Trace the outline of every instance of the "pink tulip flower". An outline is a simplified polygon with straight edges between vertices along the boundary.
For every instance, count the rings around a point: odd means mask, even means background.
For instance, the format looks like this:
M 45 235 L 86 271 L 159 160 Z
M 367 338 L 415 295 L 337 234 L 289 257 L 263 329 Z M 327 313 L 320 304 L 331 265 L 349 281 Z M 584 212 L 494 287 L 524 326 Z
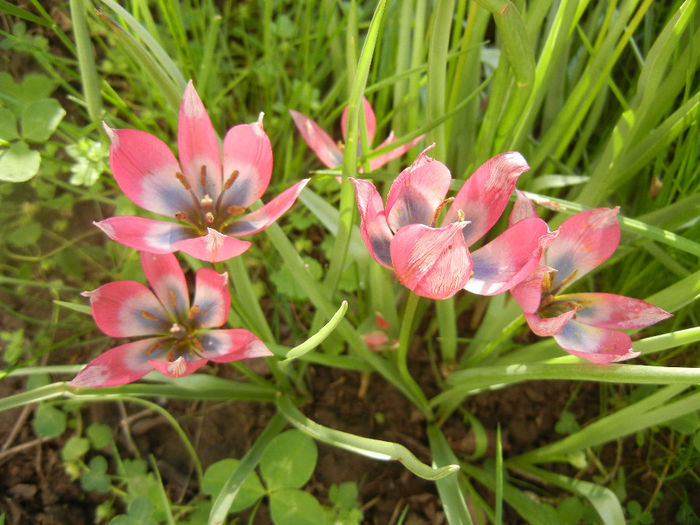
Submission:
M 577 213 L 563 222 L 557 231 L 558 235 L 543 252 L 541 263 L 529 277 L 510 291 L 522 308 L 527 322 L 534 333 L 540 336 L 552 336 L 565 351 L 592 362 L 606 364 L 636 357 L 639 353 L 633 351 L 630 337 L 620 330 L 646 327 L 668 318 L 672 315 L 645 301 L 609 293 L 560 293 L 569 285 L 608 259 L 617 248 L 620 238 L 620 229 L 616 218 L 620 209 L 598 208 Z M 520 220 L 529 220 L 537 214 L 528 198 L 519 192 L 510 222 L 516 226 Z
M 447 166 L 426 156 L 426 148 L 411 166 L 402 171 L 391 185 L 385 206 L 375 186 L 369 180 L 351 179 L 356 189 L 356 200 L 361 216 L 361 234 L 370 254 L 378 263 L 393 269 L 401 283 L 419 295 L 434 299 L 444 299 L 452 296 L 462 289 L 482 295 L 494 295 L 510 289 L 531 273 L 537 265 L 548 234 L 547 224 L 535 216 L 508 229 L 492 241 L 470 254 L 469 247 L 486 234 L 495 224 L 507 205 L 519 176 L 530 168 L 521 154 L 514 152 L 501 154 L 484 163 L 464 184 L 453 199 L 445 199 L 451 183 L 451 176 Z M 437 223 L 449 204 L 448 209 L 438 228 Z
M 209 268 L 199 269 L 196 273 L 195 294 L 191 305 L 185 276 L 175 256 L 171 254 L 154 254 L 141 252 L 141 264 L 146 277 L 153 291 L 141 283 L 133 281 L 119 281 L 106 284 L 82 295 L 89 297 L 93 317 L 97 325 L 106 335 L 117 338 L 146 336 L 150 337 L 121 345 L 108 350 L 93 360 L 71 381 L 71 385 L 82 387 L 105 387 L 125 384 L 138 380 L 154 368 L 169 377 L 179 377 L 193 373 L 208 361 L 223 362 L 272 355 L 266 347 L 254 334 L 244 329 L 216 329 L 226 322 L 230 307 L 230 296 L 227 273 L 220 274 Z
M 338 145 L 315 121 L 303 114 L 294 110 L 289 110 L 295 124 L 308 146 L 312 149 L 323 164 L 331 169 L 340 166 L 343 162 L 343 154 L 342 145 Z M 418 143 L 424 137 L 421 136 L 384 154 L 370 160 L 370 171 L 374 171 L 392 160 L 401 156 Z M 373 142 L 376 130 L 376 118 L 372 107 L 366 98 L 363 98 L 364 119 L 369 145 Z M 348 107 L 342 112 L 341 125 L 343 140 L 346 140 Z M 397 140 L 391 131 L 390 135 L 376 148 L 381 148 Z
M 262 114 L 256 123 L 235 126 L 228 131 L 223 140 L 223 155 L 210 119 L 191 81 L 186 87 L 180 108 L 178 126 L 178 140 L 179 162 L 165 143 L 149 133 L 137 130 L 105 128 L 110 139 L 110 163 L 115 179 L 126 196 L 142 208 L 178 221 L 173 222 L 130 216 L 114 217 L 95 223 L 112 239 L 132 248 L 153 253 L 170 253 L 180 250 L 198 259 L 216 262 L 230 259 L 246 251 L 252 243 L 236 239 L 257 233 L 270 225 L 292 206 L 308 179 L 300 181 L 257 210 L 241 216 L 245 209 L 261 197 L 269 185 L 272 169 L 272 153 L 270 141 L 262 127 Z

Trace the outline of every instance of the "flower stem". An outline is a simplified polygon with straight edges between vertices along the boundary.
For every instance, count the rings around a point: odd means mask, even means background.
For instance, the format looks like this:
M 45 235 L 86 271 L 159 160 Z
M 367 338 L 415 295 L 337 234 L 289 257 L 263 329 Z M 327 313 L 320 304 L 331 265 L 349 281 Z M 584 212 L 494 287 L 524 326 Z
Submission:
M 413 334 L 413 328 L 416 311 L 420 300 L 420 297 L 412 292 L 410 292 L 405 305 L 399 337 L 399 345 L 397 353 L 397 366 L 399 374 L 403 381 L 413 393 L 416 398 L 423 400 L 425 396 L 419 386 L 410 374 L 407 362 L 408 351 L 411 338 Z M 429 410 L 423 405 L 426 416 L 430 416 Z

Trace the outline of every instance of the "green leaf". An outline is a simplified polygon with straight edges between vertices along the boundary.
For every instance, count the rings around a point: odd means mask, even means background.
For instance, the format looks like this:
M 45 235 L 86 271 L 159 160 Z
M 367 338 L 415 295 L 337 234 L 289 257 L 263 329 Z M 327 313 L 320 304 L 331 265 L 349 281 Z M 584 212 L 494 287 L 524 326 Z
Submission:
M 17 117 L 19 117 L 25 105 L 33 101 L 46 98 L 53 92 L 56 87 L 56 83 L 50 78 L 42 74 L 34 73 L 26 74 L 20 84 L 15 83 L 13 77 L 8 73 L 4 72 L 0 72 L 0 92 L 4 94 L 7 99 L 8 104 L 14 112 Z
M 90 447 L 90 441 L 86 438 L 76 436 L 72 436 L 64 445 L 61 451 L 61 458 L 65 461 L 74 461 L 84 456 L 88 451 Z
M 107 460 L 102 456 L 97 456 L 92 458 L 88 466 L 90 470 L 83 475 L 81 479 L 81 487 L 87 491 L 93 491 L 101 493 L 105 493 L 109 491 L 110 487 L 110 480 L 107 474 Z
M 98 450 L 107 446 L 112 440 L 112 430 L 110 426 L 100 423 L 93 423 L 86 429 L 86 434 L 90 441 L 93 448 Z
M 41 161 L 40 154 L 36 151 L 31 150 L 27 144 L 21 141 L 12 143 L 8 149 L 4 151 L 0 157 L 0 180 L 11 182 L 23 182 L 29 180 L 37 174 Z
M 21 133 L 22 137 L 28 140 L 36 142 L 43 142 L 47 141 L 57 128 L 66 113 L 56 99 L 42 99 L 33 102 L 26 106 L 23 112 L 21 120 Z
M 314 440 L 298 430 L 289 430 L 277 436 L 270 442 L 261 459 L 260 468 L 267 487 L 271 491 L 283 488 L 300 488 L 309 480 L 315 468 L 317 459 L 317 448 Z
M 0 140 L 10 141 L 18 138 L 16 117 L 8 108 L 0 108 Z
M 128 515 L 139 523 L 146 523 L 153 513 L 153 505 L 147 497 L 142 496 L 134 499 L 128 504 Z
M 229 478 L 240 462 L 238 459 L 227 458 L 210 465 L 205 472 L 202 483 L 202 492 L 211 496 L 216 496 L 223 488 Z M 258 478 L 257 474 L 253 471 L 244 482 L 235 497 L 230 510 L 232 512 L 239 512 L 249 507 L 265 495 L 265 490 Z
M 317 525 L 324 522 L 324 516 L 323 509 L 318 501 L 310 494 L 301 490 L 295 489 L 284 489 L 270 493 L 270 513 L 275 525 Z
M 13 364 L 19 359 L 24 351 L 24 333 L 22 328 L 20 328 L 11 332 L 5 332 L 7 331 L 0 332 L 0 339 L 4 344 L 3 358 L 6 363 Z
M 294 300 L 304 300 L 308 298 L 307 294 L 299 284 L 286 265 L 279 270 L 271 274 L 270 278 L 277 288 L 278 293 L 283 294 Z M 321 279 L 323 272 L 321 265 L 317 260 L 307 256 L 302 257 L 307 270 L 316 281 Z
M 42 225 L 35 221 L 31 221 L 12 230 L 5 236 L 5 240 L 13 246 L 22 248 L 35 244 L 41 236 L 42 230 Z
M 36 434 L 42 437 L 49 438 L 57 437 L 65 431 L 67 423 L 67 417 L 65 412 L 51 405 L 45 404 L 39 404 L 36 410 L 34 420 L 34 430 Z

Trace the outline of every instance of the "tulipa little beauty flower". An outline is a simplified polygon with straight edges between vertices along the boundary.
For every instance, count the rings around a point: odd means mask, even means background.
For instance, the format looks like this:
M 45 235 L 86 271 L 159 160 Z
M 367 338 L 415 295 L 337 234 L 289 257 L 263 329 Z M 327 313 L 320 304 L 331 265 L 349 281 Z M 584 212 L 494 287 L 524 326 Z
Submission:
M 155 253 L 170 253 L 180 250 L 202 260 L 217 262 L 241 255 L 252 243 L 236 239 L 257 233 L 270 225 L 292 206 L 308 179 L 300 181 L 257 210 L 245 215 L 240 215 L 264 194 L 270 182 L 273 161 L 270 141 L 262 126 L 262 114 L 256 123 L 235 126 L 228 131 L 223 140 L 223 156 L 211 121 L 191 81 L 185 90 L 179 112 L 178 137 L 179 162 L 165 143 L 149 133 L 131 129 L 105 129 L 111 141 L 110 163 L 115 179 L 126 196 L 142 208 L 177 220 L 172 222 L 129 216 L 112 217 L 96 223 L 110 238 L 135 249 Z
M 82 295 L 89 297 L 93 317 L 99 328 L 108 336 L 121 338 L 125 337 L 152 336 L 147 338 L 121 345 L 108 350 L 93 360 L 71 381 L 71 385 L 83 387 L 105 387 L 125 384 L 138 380 L 153 369 L 171 377 L 179 377 L 193 373 L 208 361 L 223 362 L 272 355 L 262 342 L 246 329 L 216 329 L 226 322 L 230 307 L 230 297 L 227 274 L 220 274 L 209 268 L 199 269 L 196 273 L 195 293 L 191 306 L 185 276 L 175 256 L 171 254 L 154 254 L 141 252 L 141 262 L 144 273 L 153 290 L 136 281 L 119 281 L 106 284 Z
M 497 221 L 507 205 L 519 176 L 530 168 L 518 152 L 505 153 L 492 158 L 477 169 L 452 199 L 445 199 L 451 183 L 451 176 L 447 166 L 426 156 L 427 149 L 421 153 L 413 164 L 401 172 L 391 185 L 385 206 L 375 186 L 369 180 L 351 179 L 356 189 L 356 200 L 361 216 L 361 235 L 372 257 L 379 263 L 394 270 L 400 282 L 418 295 L 434 299 L 445 299 L 464 289 L 476 294 L 493 295 L 508 290 L 530 274 L 537 265 L 542 249 L 548 238 L 547 223 L 536 217 L 526 219 L 508 229 L 489 243 L 470 254 L 469 247 L 485 235 Z M 449 206 L 440 227 L 436 226 L 442 213 Z
M 544 251 L 540 265 L 528 278 L 510 291 L 523 310 L 526 321 L 534 333 L 540 336 L 552 336 L 566 352 L 596 363 L 607 363 L 625 360 L 640 355 L 633 351 L 630 337 L 620 330 L 646 327 L 668 318 L 672 315 L 645 301 L 609 293 L 560 293 L 569 285 L 608 259 L 619 245 L 620 229 L 616 219 L 619 209 L 599 208 L 578 213 L 565 220 L 558 229 L 556 237 Z M 537 215 L 534 207 L 527 197 L 519 193 L 510 222 L 516 224 Z
M 308 146 L 314 151 L 321 162 L 330 169 L 340 166 L 343 162 L 343 153 L 342 146 L 337 144 L 315 121 L 303 114 L 294 110 L 289 110 L 295 124 Z M 373 171 L 404 154 L 419 142 L 424 137 L 421 136 L 382 155 L 370 160 L 370 170 Z M 371 104 L 363 97 L 364 120 L 369 144 L 372 144 L 376 130 L 376 118 Z M 348 107 L 342 112 L 341 125 L 343 140 L 346 140 Z M 391 131 L 390 135 L 376 148 L 381 148 L 397 140 Z

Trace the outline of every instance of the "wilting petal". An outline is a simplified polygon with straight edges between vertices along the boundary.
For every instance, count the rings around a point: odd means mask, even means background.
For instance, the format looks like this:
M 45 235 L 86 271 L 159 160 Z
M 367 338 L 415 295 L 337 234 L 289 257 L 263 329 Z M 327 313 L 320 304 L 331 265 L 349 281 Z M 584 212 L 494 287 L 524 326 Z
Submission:
M 367 130 L 368 143 L 371 145 L 373 141 L 376 131 L 376 119 L 375 114 L 371 105 L 367 99 L 363 97 L 364 122 Z M 347 131 L 348 107 L 346 107 L 341 116 L 341 130 L 344 141 L 347 141 Z M 363 125 L 361 121 L 359 125 Z
M 141 263 L 145 276 L 160 302 L 170 315 L 172 320 L 184 320 L 189 310 L 189 293 L 184 274 L 175 256 L 171 254 L 157 254 L 140 252 Z
M 370 160 L 370 171 L 373 171 L 383 166 L 392 160 L 401 156 L 421 141 L 425 137 L 422 135 L 417 138 L 388 152 Z M 376 149 L 379 149 L 396 141 L 396 138 L 392 131 L 387 139 L 379 145 Z
M 613 209 L 605 208 L 599 208 L 578 213 L 565 220 L 558 229 L 559 233 L 558 237 L 549 247 L 545 254 L 546 264 L 557 270 L 552 282 L 552 291 L 556 292 L 564 288 L 609 258 L 614 252 L 619 244 L 620 234 L 620 229 L 617 221 L 618 207 Z
M 564 328 L 562 332 L 554 337 L 558 344 L 569 353 L 595 363 L 604 364 L 625 360 L 638 356 L 639 352 L 633 352 L 630 336 L 621 331 L 590 326 L 571 320 Z
M 536 335 L 544 337 L 553 336 L 561 333 L 564 328 L 576 315 L 576 310 L 572 309 L 554 317 L 546 318 L 541 317 L 537 314 L 524 313 L 524 316 L 530 328 Z
M 535 206 L 530 199 L 526 197 L 524 193 L 517 189 L 515 189 L 516 195 L 515 203 L 509 217 L 509 226 L 512 226 L 516 223 L 524 219 L 538 216 Z
M 604 293 L 580 293 L 561 295 L 557 296 L 557 300 L 565 301 L 581 305 L 576 317 L 578 322 L 602 328 L 632 329 L 649 326 L 668 318 L 673 315 L 651 304 L 641 300 L 614 294 Z
M 468 249 L 460 232 L 467 223 L 453 223 L 441 228 L 432 228 L 419 224 L 408 225 L 400 229 L 391 242 L 391 255 L 393 267 L 400 282 L 419 295 L 433 299 L 444 299 L 452 296 L 465 286 L 470 276 L 472 264 Z
M 273 156 L 270 141 L 262 126 L 262 112 L 257 123 L 235 126 L 228 131 L 223 142 L 223 181 L 225 190 L 222 199 L 221 208 L 225 209 L 231 206 L 240 206 L 246 208 L 259 199 L 265 192 L 269 184 L 273 165 Z
M 196 274 L 196 284 L 192 315 L 195 325 L 200 328 L 207 328 L 218 327 L 225 323 L 228 317 L 231 299 L 228 283 L 228 276 L 226 273 L 222 274 L 208 268 L 200 268 Z
M 272 200 L 260 208 L 238 219 L 225 229 L 226 234 L 238 236 L 248 236 L 256 233 L 266 228 L 273 223 L 292 206 L 307 183 L 310 179 L 303 179 L 292 186 L 280 194 Z
M 542 282 L 546 274 L 553 270 L 548 267 L 540 265 L 524 280 L 509 291 L 525 313 L 532 314 L 536 312 L 539 308 L 542 296 Z
M 199 338 L 204 350 L 203 356 L 215 362 L 229 362 L 242 359 L 268 356 L 273 355 L 267 348 L 254 334 L 247 330 L 243 329 L 230 329 L 226 330 L 211 330 Z
M 194 231 L 180 224 L 133 216 L 117 216 L 93 223 L 98 227 L 111 239 L 131 248 L 152 253 L 171 253 L 178 250 L 174 245 L 179 241 L 192 237 Z
M 178 125 L 178 151 L 184 174 L 195 192 L 199 199 L 208 194 L 212 199 L 219 195 L 221 188 L 221 153 L 215 131 L 205 108 L 191 81 L 186 86 L 180 107 Z
M 170 325 L 167 314 L 160 302 L 149 288 L 139 282 L 131 281 L 116 281 L 101 286 L 94 290 L 82 294 L 90 299 L 92 315 L 99 328 L 107 335 L 114 337 L 128 337 L 154 334 L 166 331 Z
M 126 196 L 139 206 L 152 212 L 173 216 L 176 212 L 189 209 L 192 205 L 192 197 L 175 175 L 181 170 L 178 161 L 166 144 L 156 137 L 143 131 L 128 129 L 112 129 L 103 125 L 110 139 L 110 165 L 116 181 Z
M 315 153 L 321 162 L 329 168 L 334 168 L 341 165 L 343 161 L 343 154 L 339 147 L 327 133 L 314 121 L 305 115 L 293 110 L 289 110 L 297 128 L 307 144 Z
M 466 286 L 466 290 L 477 294 L 491 296 L 509 290 L 529 276 L 538 265 L 543 250 L 548 241 L 548 228 L 546 223 L 537 217 L 533 217 L 523 220 L 507 229 L 492 241 L 471 254 L 473 262 L 473 274 Z
M 93 360 L 82 370 L 77 375 L 70 383 L 74 387 L 105 387 L 121 385 L 136 381 L 148 373 L 153 368 L 149 362 L 148 358 L 161 354 L 164 350 L 157 350 L 153 355 L 146 354 L 150 349 L 154 348 L 158 341 L 155 337 L 121 345 L 108 350 Z
M 374 185 L 369 180 L 350 178 L 355 187 L 357 204 L 361 217 L 361 224 L 360 229 L 362 237 L 371 256 L 379 263 L 386 267 L 391 268 L 390 244 L 393 234 L 388 225 L 382 200 Z
M 460 219 L 460 209 L 464 215 L 463 219 L 470 222 L 470 227 L 464 230 L 465 241 L 469 247 L 484 235 L 497 222 L 507 205 L 519 176 L 530 168 L 520 153 L 510 152 L 495 156 L 479 167 L 467 180 L 457 194 L 445 217 L 443 224 L 454 222 Z
M 251 243 L 247 241 L 242 241 L 221 233 L 209 227 L 207 235 L 180 241 L 175 244 L 175 249 L 180 250 L 198 259 L 212 262 L 221 262 L 237 256 L 243 253 L 250 248 Z
M 433 226 L 437 218 L 436 214 L 446 195 L 451 183 L 451 175 L 447 167 L 440 162 L 434 160 L 426 155 L 427 147 L 412 164 L 401 172 L 392 184 L 387 198 L 386 211 L 388 224 L 395 233 L 403 226 L 411 224 L 423 224 L 427 226 Z
M 176 378 L 185 376 L 191 374 L 203 366 L 207 363 L 207 359 L 196 359 L 189 362 L 183 355 L 172 361 L 166 359 L 150 360 L 148 362 L 151 367 L 166 376 Z

